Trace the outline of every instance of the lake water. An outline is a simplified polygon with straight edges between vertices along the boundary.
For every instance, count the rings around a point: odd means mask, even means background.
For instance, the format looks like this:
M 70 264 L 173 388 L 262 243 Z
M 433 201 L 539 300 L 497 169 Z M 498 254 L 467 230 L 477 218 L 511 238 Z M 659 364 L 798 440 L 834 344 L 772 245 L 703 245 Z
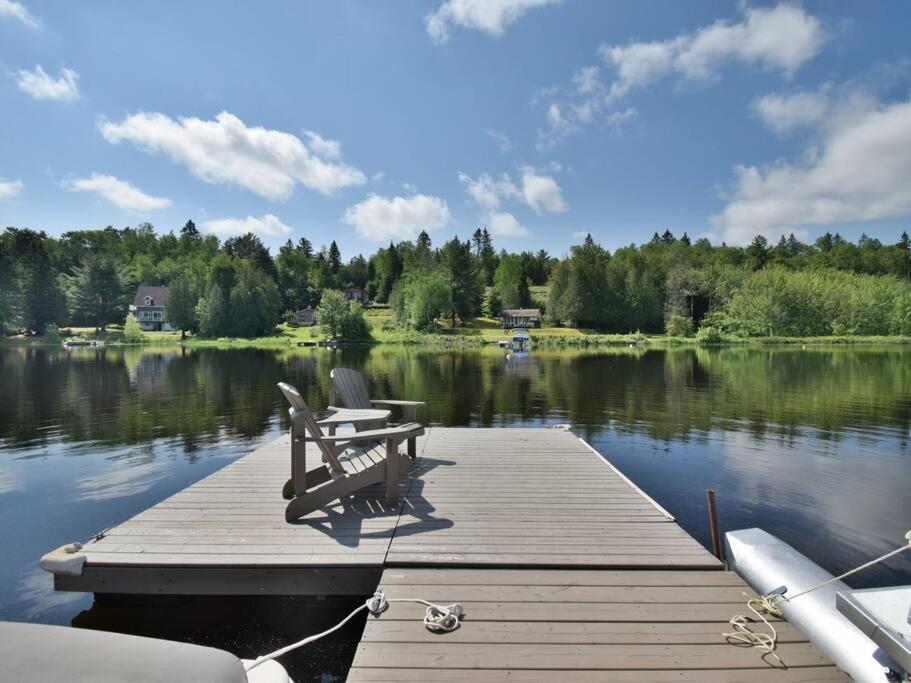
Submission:
M 758 526 L 779 536 L 836 574 L 899 545 L 911 522 L 911 349 L 899 347 L 830 348 L 614 349 L 596 352 L 542 351 L 508 359 L 501 349 L 458 351 L 384 346 L 354 350 L 88 349 L 24 348 L 0 349 L 0 611 L 0 618 L 114 629 L 220 645 L 246 656 L 271 649 L 333 622 L 357 601 L 315 602 L 297 598 L 126 600 L 92 602 L 91 596 L 52 592 L 51 577 L 36 568 L 43 552 L 117 524 L 223 466 L 286 429 L 284 401 L 274 384 L 282 379 L 296 385 L 313 408 L 326 406 L 331 367 L 352 366 L 366 373 L 374 395 L 426 400 L 423 421 L 446 426 L 533 426 L 566 423 L 674 515 L 687 531 L 709 546 L 704 489 L 715 488 L 722 530 Z M 291 662 L 299 680 L 344 672 L 359 630 L 356 623 L 341 638 Z M 900 557 L 849 580 L 857 588 L 911 582 L 911 558 Z

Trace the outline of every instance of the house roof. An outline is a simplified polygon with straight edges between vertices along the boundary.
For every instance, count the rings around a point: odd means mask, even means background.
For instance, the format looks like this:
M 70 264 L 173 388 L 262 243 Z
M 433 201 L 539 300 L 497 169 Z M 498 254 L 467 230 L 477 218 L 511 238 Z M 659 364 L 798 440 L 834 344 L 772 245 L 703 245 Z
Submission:
M 502 309 L 500 315 L 502 317 L 540 317 L 541 313 L 540 309 L 536 308 L 531 308 L 527 309 Z
M 146 296 L 150 296 L 154 302 L 153 305 L 157 307 L 164 307 L 167 298 L 168 290 L 168 286 L 162 286 L 140 285 L 137 289 L 136 294 L 134 298 L 133 305 L 137 307 L 145 306 L 144 300 Z

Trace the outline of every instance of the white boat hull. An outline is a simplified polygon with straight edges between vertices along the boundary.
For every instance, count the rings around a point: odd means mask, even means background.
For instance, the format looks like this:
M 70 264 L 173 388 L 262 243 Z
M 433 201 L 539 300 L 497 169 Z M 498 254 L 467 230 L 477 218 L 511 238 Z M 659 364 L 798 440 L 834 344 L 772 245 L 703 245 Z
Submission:
M 889 683 L 888 670 L 900 671 L 898 665 L 880 648 L 836 609 L 836 593 L 852 590 L 843 582 L 837 581 L 792 601 L 777 602 L 787 620 L 798 629 L 858 683 Z M 725 533 L 728 563 L 760 596 L 776 592 L 783 586 L 787 589 L 786 595 L 796 595 L 802 591 L 832 578 L 831 574 L 784 542 L 761 529 L 755 528 Z

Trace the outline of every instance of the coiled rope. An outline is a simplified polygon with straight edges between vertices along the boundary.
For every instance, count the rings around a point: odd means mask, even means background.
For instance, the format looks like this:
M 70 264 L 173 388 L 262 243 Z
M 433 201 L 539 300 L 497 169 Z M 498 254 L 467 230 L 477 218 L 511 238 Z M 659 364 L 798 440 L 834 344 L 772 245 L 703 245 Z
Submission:
M 387 610 L 390 603 L 402 603 L 407 602 L 425 605 L 426 609 L 423 621 L 424 626 L 429 630 L 438 633 L 444 633 L 453 631 L 459 628 L 464 614 L 464 609 L 461 604 L 455 603 L 445 606 L 436 604 L 417 598 L 397 598 L 387 599 L 382 591 L 377 591 L 361 605 L 356 608 L 339 623 L 323 632 L 309 636 L 297 642 L 279 649 L 271 653 L 259 657 L 252 661 L 245 664 L 245 670 L 249 671 L 263 663 L 320 639 L 337 631 L 361 611 L 365 609 L 376 616 Z
M 733 627 L 733 631 L 721 634 L 726 640 L 744 643 L 760 651 L 764 657 L 767 653 L 781 662 L 780 658 L 775 651 L 777 646 L 777 632 L 765 615 L 777 618 L 784 615 L 779 603 L 792 601 L 825 586 L 845 578 L 897 555 L 911 548 L 911 530 L 904 535 L 907 543 L 883 555 L 850 570 L 840 575 L 827 580 L 791 596 L 786 593 L 773 593 L 757 597 L 744 593 L 748 599 L 746 604 L 749 610 L 765 624 L 769 631 L 768 633 L 753 631 L 749 624 L 756 622 L 745 615 L 737 615 L 731 618 L 729 622 Z

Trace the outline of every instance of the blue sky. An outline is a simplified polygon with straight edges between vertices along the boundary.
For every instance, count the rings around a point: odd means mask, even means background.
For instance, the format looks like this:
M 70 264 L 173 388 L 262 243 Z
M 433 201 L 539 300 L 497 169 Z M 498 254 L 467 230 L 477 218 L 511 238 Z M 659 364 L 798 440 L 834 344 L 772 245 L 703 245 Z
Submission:
M 901 2 L 651 2 L 603 3 L 578 0 L 435 0 L 423 2 L 125 3 L 0 1 L 0 223 L 52 232 L 150 221 L 160 231 L 179 228 L 188 218 L 223 237 L 251 228 L 272 246 L 304 234 L 317 245 L 336 239 L 346 257 L 427 230 L 439 240 L 488 225 L 498 246 L 563 253 L 587 231 L 609 248 L 644 240 L 665 228 L 735 244 L 792 231 L 809 240 L 830 228 L 854 239 L 863 231 L 891 242 L 911 224 L 911 52 L 907 38 L 911 5 Z

